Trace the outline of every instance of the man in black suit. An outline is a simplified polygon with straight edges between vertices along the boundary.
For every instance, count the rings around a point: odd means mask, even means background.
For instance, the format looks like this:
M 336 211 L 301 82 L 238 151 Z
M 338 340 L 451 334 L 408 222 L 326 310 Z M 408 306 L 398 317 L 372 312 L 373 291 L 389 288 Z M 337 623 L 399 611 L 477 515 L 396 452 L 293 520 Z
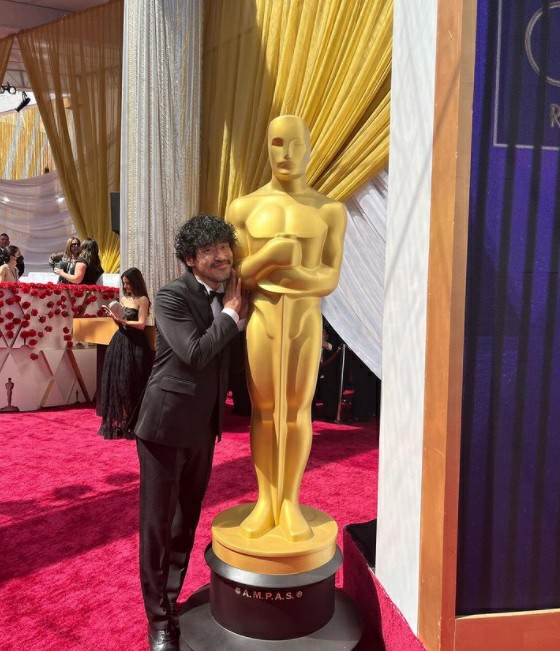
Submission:
M 175 651 L 178 647 L 178 634 L 176 604 L 184 579 L 204 496 L 210 475 L 215 438 L 220 435 L 224 404 L 227 391 L 230 343 L 238 335 L 240 322 L 247 314 L 247 301 L 232 268 L 235 234 L 233 227 L 217 216 L 197 215 L 184 224 L 178 232 L 175 242 L 176 256 L 188 268 L 184 275 L 159 290 L 155 302 L 155 317 L 157 332 L 157 352 L 152 372 L 147 385 L 135 428 L 140 466 L 140 572 L 143 596 L 149 624 L 148 637 L 151 651 Z M 225 289 L 222 306 L 218 294 Z

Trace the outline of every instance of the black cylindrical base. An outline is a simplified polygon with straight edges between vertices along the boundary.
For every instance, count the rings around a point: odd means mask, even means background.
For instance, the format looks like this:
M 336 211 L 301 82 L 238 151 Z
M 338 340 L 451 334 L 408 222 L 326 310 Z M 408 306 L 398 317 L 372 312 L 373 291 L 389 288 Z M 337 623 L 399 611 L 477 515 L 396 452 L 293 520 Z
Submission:
M 217 558 L 212 549 L 208 546 L 205 557 L 212 571 L 210 587 L 210 611 L 215 620 L 226 629 L 244 636 L 259 639 L 281 640 L 306 636 L 325 626 L 334 614 L 335 574 L 342 561 L 342 555 L 338 547 L 333 559 L 316 570 L 290 575 L 265 575 L 236 569 Z
M 351 600 L 335 587 L 334 575 L 342 561 L 342 555 L 338 547 L 332 560 L 315 570 L 289 575 L 260 574 L 237 569 L 221 561 L 209 546 L 206 551 L 206 560 L 212 571 L 210 587 L 198 592 L 187 602 L 186 611 L 180 616 L 181 632 L 181 649 L 200 651 L 204 649 L 260 650 L 271 649 L 353 649 L 361 636 L 361 620 Z
M 206 586 L 193 595 L 186 604 L 186 609 L 180 617 L 181 636 L 180 641 L 180 651 L 350 651 L 356 648 L 362 635 L 363 625 L 358 611 L 351 598 L 340 590 L 335 589 L 335 606 L 332 618 L 324 627 L 307 636 L 286 640 L 261 640 L 240 635 L 226 629 L 216 622 L 210 612 L 210 588 Z

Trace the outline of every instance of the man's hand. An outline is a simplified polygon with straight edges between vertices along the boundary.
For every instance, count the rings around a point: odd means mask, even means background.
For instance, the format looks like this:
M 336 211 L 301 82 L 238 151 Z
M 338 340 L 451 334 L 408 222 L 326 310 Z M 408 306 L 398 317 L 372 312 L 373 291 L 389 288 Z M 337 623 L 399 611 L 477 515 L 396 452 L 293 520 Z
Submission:
M 238 279 L 235 270 L 232 269 L 230 277 L 224 294 L 223 307 L 233 309 L 241 318 L 241 312 L 244 300 L 242 290 L 242 283 L 241 279 Z

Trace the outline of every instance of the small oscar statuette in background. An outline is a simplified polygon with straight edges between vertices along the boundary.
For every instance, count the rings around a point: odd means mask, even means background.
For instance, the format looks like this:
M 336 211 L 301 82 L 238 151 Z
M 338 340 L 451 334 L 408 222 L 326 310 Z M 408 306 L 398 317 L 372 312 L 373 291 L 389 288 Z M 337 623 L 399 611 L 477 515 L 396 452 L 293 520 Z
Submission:
M 19 412 L 19 408 L 12 405 L 12 400 L 13 390 L 15 385 L 12 381 L 10 376 L 5 384 L 7 399 L 7 406 L 0 408 L 0 412 Z

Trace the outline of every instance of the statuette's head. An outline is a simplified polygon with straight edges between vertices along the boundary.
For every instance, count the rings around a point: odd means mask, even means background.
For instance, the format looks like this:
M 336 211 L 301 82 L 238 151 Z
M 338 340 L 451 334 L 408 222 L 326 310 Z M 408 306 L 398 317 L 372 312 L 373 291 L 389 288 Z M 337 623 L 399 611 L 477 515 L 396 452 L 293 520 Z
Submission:
M 278 117 L 271 121 L 268 131 L 268 143 L 269 157 L 273 175 L 280 180 L 289 180 L 305 176 L 307 165 L 309 161 L 311 150 L 309 129 L 306 124 L 300 117 L 292 115 L 287 115 Z

